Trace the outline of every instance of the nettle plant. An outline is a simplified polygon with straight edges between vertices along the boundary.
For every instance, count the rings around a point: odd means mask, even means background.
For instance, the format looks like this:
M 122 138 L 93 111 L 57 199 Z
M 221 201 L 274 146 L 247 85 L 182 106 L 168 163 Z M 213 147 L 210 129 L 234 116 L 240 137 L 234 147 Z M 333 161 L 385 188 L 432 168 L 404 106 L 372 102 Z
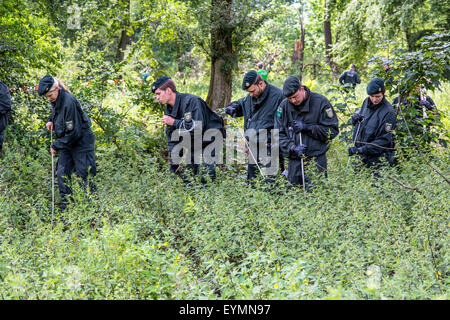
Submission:
M 159 143 L 161 134 L 149 135 L 145 121 L 140 120 L 142 114 L 132 114 L 137 105 L 140 109 L 143 101 L 139 100 L 144 89 L 137 85 L 130 85 L 130 80 L 124 78 L 120 72 L 120 65 L 112 65 L 105 62 L 101 56 L 92 55 L 88 60 L 91 59 L 91 63 L 80 77 L 71 81 L 71 90 L 91 119 L 96 128 L 97 145 L 112 145 L 119 151 L 123 151 L 135 158 L 136 152 L 143 151 L 153 152 L 155 148 L 155 143 Z M 152 99 L 151 103 L 155 103 Z
M 339 137 L 343 142 L 351 143 L 353 124 L 352 126 L 351 115 L 358 111 L 359 106 L 356 95 L 354 90 L 346 90 L 343 85 L 337 84 L 332 84 L 330 88 L 326 91 L 326 95 L 329 99 L 334 108 L 337 113 L 339 121 L 339 130 L 340 132 Z
M 437 110 L 428 108 L 421 103 L 427 97 L 426 92 L 440 89 L 441 82 L 449 80 L 450 74 L 449 57 L 450 50 L 449 33 L 436 33 L 422 39 L 419 50 L 412 52 L 406 52 L 402 49 L 394 49 L 391 56 L 376 55 L 368 61 L 377 65 L 376 70 L 371 74 L 385 79 L 387 92 L 393 97 L 398 97 L 399 104 L 393 105 L 396 110 L 398 116 L 396 132 L 398 143 L 403 146 L 425 147 L 436 144 L 446 147 L 450 137 L 441 121 L 442 115 L 438 105 Z M 384 64 L 389 64 L 390 69 L 384 70 Z

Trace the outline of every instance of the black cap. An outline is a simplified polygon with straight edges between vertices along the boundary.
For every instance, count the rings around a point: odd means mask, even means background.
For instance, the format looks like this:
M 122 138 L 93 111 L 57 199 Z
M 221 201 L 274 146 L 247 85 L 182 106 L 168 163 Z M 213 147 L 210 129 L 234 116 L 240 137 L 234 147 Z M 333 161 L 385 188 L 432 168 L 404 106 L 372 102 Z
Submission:
M 154 82 L 153 83 L 151 89 L 154 94 L 156 90 L 169 80 L 172 79 L 168 76 L 163 76 L 159 78 Z
M 256 82 L 258 74 L 256 71 L 252 70 L 248 72 L 247 72 L 244 77 L 243 79 L 242 88 L 244 90 L 246 90 Z
M 38 92 L 39 96 L 41 96 L 48 92 L 50 90 L 54 83 L 54 78 L 48 74 L 42 78 L 39 83 Z
M 350 68 L 355 68 L 356 70 L 356 67 L 353 63 L 352 65 L 351 63 Z
M 367 88 L 366 90 L 368 95 L 372 95 L 380 92 L 384 93 L 385 89 L 384 80 L 378 77 L 373 79 L 368 83 Z
M 289 97 L 296 93 L 300 88 L 301 87 L 301 83 L 298 77 L 290 77 L 286 79 L 283 85 L 283 94 L 285 97 Z

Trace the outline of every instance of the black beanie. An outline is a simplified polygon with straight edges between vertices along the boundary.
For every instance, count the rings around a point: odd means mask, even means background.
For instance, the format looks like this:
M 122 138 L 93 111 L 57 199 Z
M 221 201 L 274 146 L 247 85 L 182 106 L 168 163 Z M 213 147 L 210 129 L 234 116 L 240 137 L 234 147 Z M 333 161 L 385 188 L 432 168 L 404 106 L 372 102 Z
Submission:
M 151 89 L 154 94 L 156 90 L 169 80 L 172 79 L 168 76 L 163 76 L 159 78 L 158 78 L 152 85 Z
M 383 79 L 377 77 L 373 79 L 368 83 L 367 88 L 366 90 L 368 95 L 372 95 L 380 92 L 384 93 L 385 89 L 385 87 Z
M 300 88 L 301 87 L 301 83 L 298 77 L 288 77 L 290 78 L 286 79 L 283 85 L 283 94 L 285 97 L 289 97 L 296 93 Z
M 40 97 L 41 96 L 48 92 L 53 85 L 54 84 L 54 80 L 53 77 L 47 74 L 47 75 L 42 78 L 39 83 L 38 89 L 38 93 Z
M 247 72 L 244 77 L 243 79 L 242 88 L 244 90 L 246 90 L 256 82 L 258 74 L 256 71 L 252 70 L 248 72 Z

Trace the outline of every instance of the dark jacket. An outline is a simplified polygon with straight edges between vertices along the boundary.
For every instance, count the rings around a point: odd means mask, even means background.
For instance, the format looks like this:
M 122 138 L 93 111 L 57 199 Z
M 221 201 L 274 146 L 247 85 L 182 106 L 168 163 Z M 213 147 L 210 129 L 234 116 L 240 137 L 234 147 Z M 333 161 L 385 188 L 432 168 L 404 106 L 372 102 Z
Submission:
M 11 99 L 10 95 L 9 90 L 6 85 L 2 82 L 0 80 L 0 116 L 5 115 L 10 111 L 11 111 Z
M 169 153 L 179 141 L 172 141 L 171 138 L 174 131 L 178 129 L 191 131 L 191 136 L 194 137 L 194 121 L 201 122 L 202 128 L 202 134 L 209 129 L 219 129 L 225 139 L 226 133 L 224 127 L 223 119 L 209 107 L 203 99 L 198 96 L 190 94 L 177 92 L 174 106 L 166 105 L 164 114 L 170 116 L 175 119 L 173 126 L 166 126 L 166 134 L 168 143 Z
M 245 133 L 249 129 L 253 129 L 257 132 L 262 129 L 272 129 L 274 126 L 274 120 L 277 108 L 280 105 L 284 98 L 281 89 L 278 88 L 266 82 L 266 89 L 257 100 L 249 95 L 234 102 L 229 106 L 233 106 L 236 111 L 236 117 L 244 116 L 244 129 Z
M 64 149 L 77 152 L 81 152 L 94 151 L 94 144 L 95 138 L 91 128 L 91 122 L 89 118 L 83 110 L 75 97 L 70 93 L 61 88 L 59 92 L 57 100 L 52 105 L 52 114 L 48 120 L 53 122 L 53 129 L 56 136 L 56 139 L 52 145 L 53 150 L 59 150 Z
M 329 141 L 337 136 L 339 132 L 338 119 L 334 110 L 327 98 L 320 94 L 312 92 L 305 86 L 307 93 L 307 98 L 301 105 L 295 106 L 286 99 L 282 102 L 277 113 L 275 124 L 275 128 L 279 129 L 279 141 L 281 153 L 285 157 L 293 158 L 294 157 L 291 153 L 291 147 L 293 144 L 300 145 L 299 134 L 293 134 L 292 125 L 292 120 L 301 120 L 313 126 L 312 132 L 302 133 L 302 143 L 307 146 L 305 155 L 308 157 L 316 157 L 325 153 L 329 148 Z
M 349 83 L 353 86 L 357 85 L 355 84 L 360 84 L 361 82 L 360 78 L 357 72 L 351 69 L 350 70 L 344 71 L 341 75 L 339 79 L 339 82 L 340 84 Z
M 385 148 L 394 148 L 394 136 L 392 132 L 396 126 L 396 114 L 391 104 L 385 98 L 377 105 L 373 105 L 369 97 L 367 97 L 364 102 L 359 113 L 363 115 L 364 119 L 361 123 L 356 125 L 353 131 L 353 140 L 356 141 L 355 146 L 358 147 L 362 147 L 362 152 L 363 158 L 377 158 L 383 155 L 390 156 L 392 155 L 393 151 Z M 355 138 L 357 130 L 359 135 Z M 365 142 L 370 143 L 371 144 L 360 143 Z M 389 162 L 394 159 L 388 159 Z

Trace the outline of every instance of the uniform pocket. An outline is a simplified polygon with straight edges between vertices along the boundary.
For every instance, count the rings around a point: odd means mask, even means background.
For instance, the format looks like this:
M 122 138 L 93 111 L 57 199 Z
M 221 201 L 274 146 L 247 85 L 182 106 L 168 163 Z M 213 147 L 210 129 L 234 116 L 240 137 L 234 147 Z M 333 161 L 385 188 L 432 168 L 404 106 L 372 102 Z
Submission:
M 371 125 L 366 125 L 364 129 L 364 137 L 366 141 L 371 141 L 375 139 L 376 132 L 377 130 L 377 126 Z

